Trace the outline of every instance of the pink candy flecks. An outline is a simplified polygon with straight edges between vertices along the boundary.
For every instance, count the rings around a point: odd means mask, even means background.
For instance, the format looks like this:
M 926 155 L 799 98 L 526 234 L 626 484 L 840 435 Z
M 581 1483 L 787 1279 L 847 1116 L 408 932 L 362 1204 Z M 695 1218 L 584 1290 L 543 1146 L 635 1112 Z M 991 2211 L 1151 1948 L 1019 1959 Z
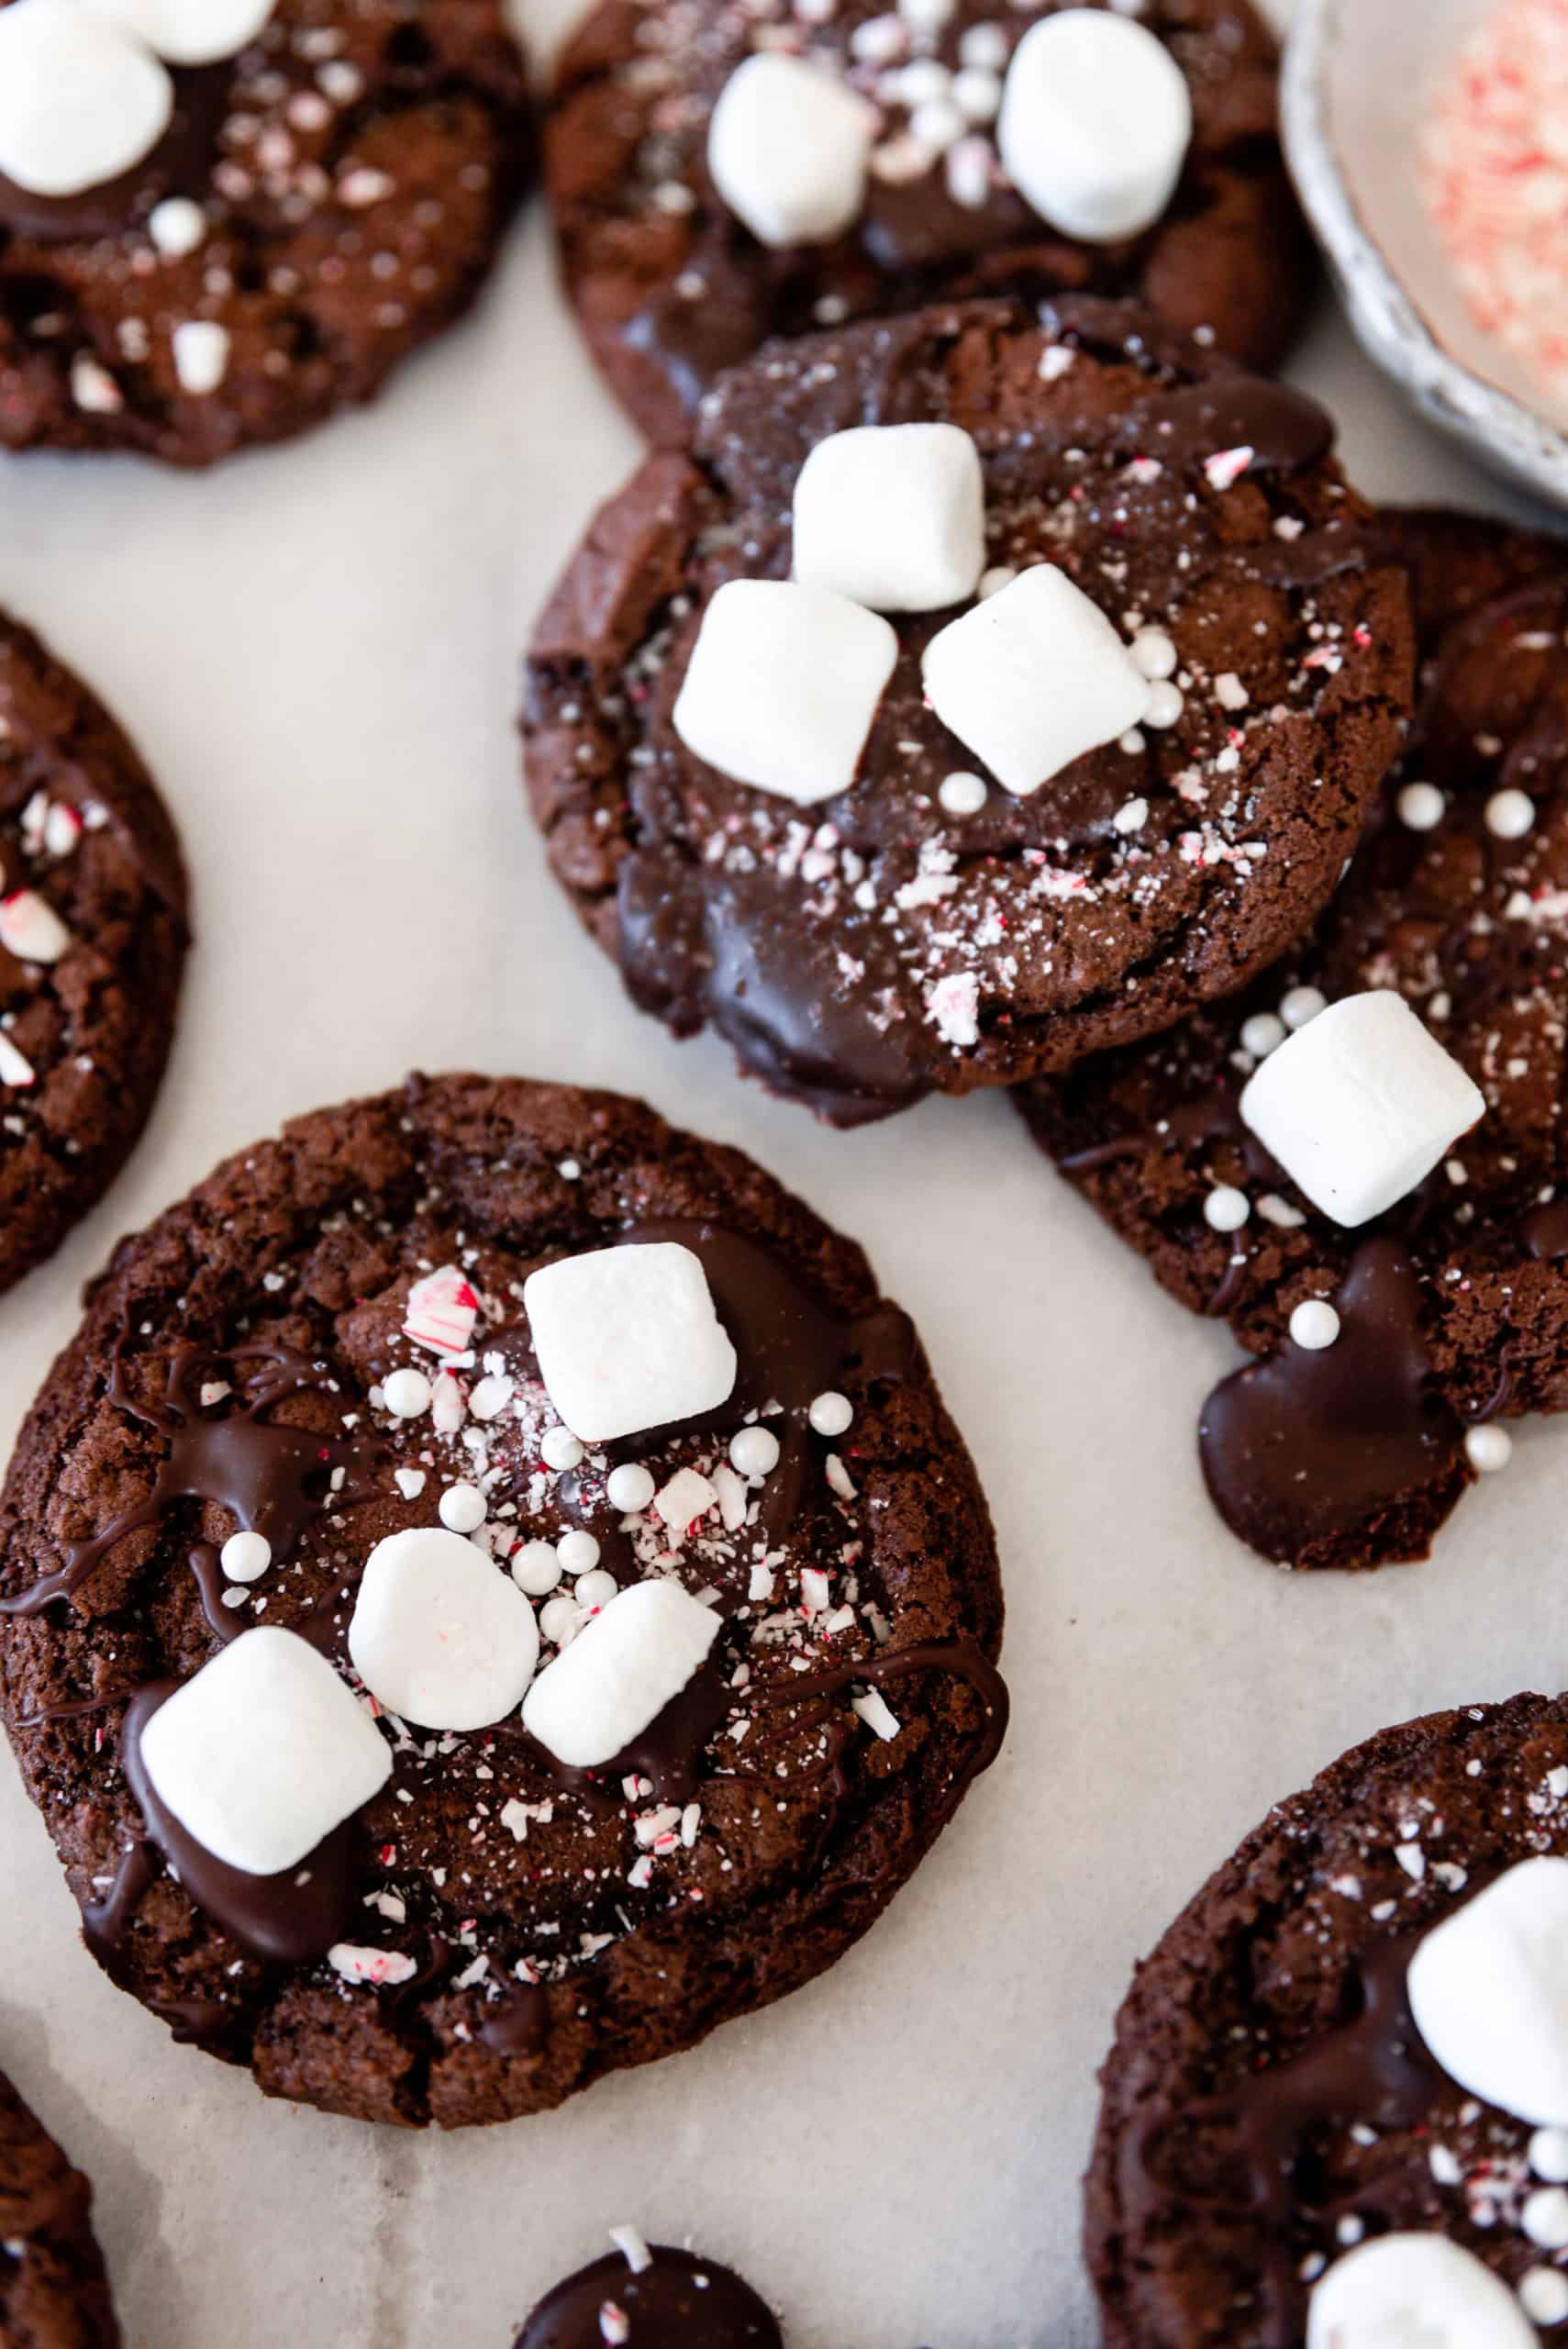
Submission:
M 1429 211 L 1478 326 L 1503 344 L 1558 398 L 1568 400 L 1568 0 L 1499 0 L 1474 36 L 1461 48 L 1438 88 L 1423 142 L 1424 191 Z

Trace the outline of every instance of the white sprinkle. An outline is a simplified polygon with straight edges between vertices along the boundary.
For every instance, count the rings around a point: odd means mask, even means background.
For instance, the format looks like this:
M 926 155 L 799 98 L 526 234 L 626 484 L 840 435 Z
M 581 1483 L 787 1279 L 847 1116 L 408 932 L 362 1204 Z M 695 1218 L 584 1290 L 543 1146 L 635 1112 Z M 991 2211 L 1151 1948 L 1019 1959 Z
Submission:
M 547 1466 L 555 1472 L 565 1472 L 576 1467 L 584 1456 L 584 1446 L 569 1430 L 562 1426 L 548 1429 L 540 1441 L 540 1455 Z
M 1538 2177 L 1555 2184 L 1568 2184 L 1568 2130 L 1549 2127 L 1537 2130 L 1529 2141 L 1528 2154 L 1530 2168 Z
M 1242 1049 L 1260 1061 L 1266 1058 L 1286 1040 L 1287 1030 L 1283 1020 L 1273 1013 L 1264 1012 L 1252 1015 L 1243 1024 L 1240 1030 L 1240 1042 Z
M 461 1534 L 472 1533 L 484 1524 L 487 1514 L 487 1506 L 484 1494 L 473 1484 L 460 1482 L 448 1486 L 441 1494 L 438 1505 L 438 1512 L 441 1521 L 448 1529 Z
M 1466 1433 L 1464 1441 L 1466 1453 L 1471 1464 L 1479 1474 L 1485 1475 L 1500 1472 L 1509 1464 L 1513 1450 L 1512 1438 L 1507 1430 L 1497 1425 L 1472 1427 Z
M 1208 1194 L 1204 1205 L 1205 1219 L 1212 1230 L 1221 1233 L 1230 1233 L 1240 1230 L 1249 1219 L 1251 1212 L 1251 1202 L 1243 1192 L 1231 1186 L 1218 1186 Z
M 544 1541 L 535 1540 L 525 1544 L 512 1556 L 509 1564 L 512 1579 L 529 1597 L 544 1597 L 555 1589 L 561 1581 L 564 1570 L 553 1546 Z
M 1142 721 L 1143 726 L 1159 730 L 1167 730 L 1178 723 L 1184 710 L 1184 698 L 1180 689 L 1173 683 L 1156 683 L 1151 688 Z
M 817 1433 L 828 1438 L 836 1438 L 845 1433 L 852 1423 L 854 1413 L 849 1399 L 836 1391 L 829 1390 L 816 1397 L 809 1406 L 808 1417 L 811 1427 Z
M 1523 790 L 1509 788 L 1495 794 L 1486 803 L 1485 818 L 1487 829 L 1496 838 L 1507 841 L 1521 840 L 1532 830 L 1536 820 L 1535 804 Z
M 244 1584 L 254 1582 L 266 1572 L 272 1562 L 271 1545 L 264 1537 L 252 1531 L 240 1531 L 230 1536 L 224 1544 L 219 1554 L 219 1564 L 231 1582 Z
M 1173 640 L 1164 631 L 1158 629 L 1144 629 L 1134 638 L 1130 647 L 1131 657 L 1145 677 L 1151 682 L 1162 682 L 1173 676 L 1178 664 L 1178 651 Z
M 759 1425 L 740 1429 L 732 1439 L 729 1447 L 729 1459 L 736 1470 L 747 1477 L 763 1477 L 776 1467 L 780 1455 L 779 1439 L 769 1430 Z
M 573 1575 L 580 1575 L 591 1570 L 596 1564 L 600 1553 L 598 1542 L 593 1534 L 583 1529 L 573 1529 L 563 1535 L 556 1545 L 556 1554 L 564 1572 Z
M 124 406 L 123 396 L 116 381 L 97 361 L 83 352 L 73 360 L 71 372 L 72 393 L 74 403 L 83 413 L 110 414 L 118 412 Z
M 539 1629 L 546 1641 L 560 1647 L 565 1647 L 575 1634 L 580 1623 L 580 1612 L 573 1598 L 562 1594 L 548 1599 L 539 1615 Z
M 383 1392 L 386 1408 L 397 1419 L 413 1419 L 418 1417 L 428 1408 L 432 1395 L 431 1383 L 422 1373 L 409 1366 L 394 1372 L 385 1381 Z
M 1539 2188 L 1528 2197 L 1523 2207 L 1520 2222 L 1524 2232 L 1530 2241 L 1542 2248 L 1554 2251 L 1568 2249 L 1568 2194 L 1560 2185 Z
M 987 786 L 981 777 L 973 774 L 953 773 L 944 778 L 939 788 L 939 802 L 945 812 L 955 817 L 966 817 L 978 813 L 985 805 L 988 796 Z
M 1287 1030 L 1294 1031 L 1302 1029 L 1327 1008 L 1327 997 L 1314 986 L 1305 985 L 1289 990 L 1280 1004 L 1280 1015 Z
M 1322 1299 L 1309 1299 L 1297 1306 L 1292 1314 L 1289 1328 L 1291 1339 L 1298 1347 L 1310 1352 L 1322 1351 L 1334 1344 L 1340 1332 L 1340 1318 L 1332 1305 Z
M 1442 820 L 1446 807 L 1444 794 L 1429 782 L 1413 782 L 1405 785 L 1398 794 L 1396 804 L 1399 819 L 1407 828 L 1418 832 L 1432 831 Z
M 651 2254 L 644 2239 L 636 2228 L 623 2225 L 608 2229 L 609 2238 L 625 2258 L 633 2275 L 643 2273 L 652 2266 Z
M 1539 2266 L 1527 2271 L 1518 2286 L 1518 2298 L 1526 2314 L 1537 2325 L 1547 2327 L 1556 2326 L 1568 2317 L 1568 2279 L 1560 2271 L 1548 2267 Z
M 1150 812 L 1148 800 L 1140 796 L 1128 801 L 1116 813 L 1112 818 L 1113 829 L 1124 837 L 1135 834 L 1146 825 Z
M 168 197 L 154 207 L 148 219 L 148 231 L 157 250 L 165 258 L 175 259 L 185 257 L 202 244 L 208 230 L 206 217 L 199 206 L 183 197 Z
M 645 1466 L 636 1464 L 627 1464 L 613 1469 L 606 1481 L 606 1496 L 612 1507 L 623 1514 L 634 1514 L 645 1510 L 653 1499 L 656 1487 L 654 1477 Z
M 611 1574 L 602 1569 L 595 1569 L 579 1576 L 574 1585 L 573 1594 L 576 1604 L 584 1610 L 591 1611 L 606 1607 L 617 1595 L 619 1586 Z

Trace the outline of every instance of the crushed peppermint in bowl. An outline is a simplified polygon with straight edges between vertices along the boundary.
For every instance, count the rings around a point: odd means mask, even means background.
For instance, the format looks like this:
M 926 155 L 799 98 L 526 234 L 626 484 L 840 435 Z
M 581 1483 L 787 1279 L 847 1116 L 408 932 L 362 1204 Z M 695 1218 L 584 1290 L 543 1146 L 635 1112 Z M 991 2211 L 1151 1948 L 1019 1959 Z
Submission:
M 1285 148 L 1297 187 L 1363 347 L 1426 417 L 1492 470 L 1559 505 L 1568 505 L 1568 7 L 1560 0 L 1383 0 L 1373 9 L 1351 0 L 1299 0 L 1281 90 Z

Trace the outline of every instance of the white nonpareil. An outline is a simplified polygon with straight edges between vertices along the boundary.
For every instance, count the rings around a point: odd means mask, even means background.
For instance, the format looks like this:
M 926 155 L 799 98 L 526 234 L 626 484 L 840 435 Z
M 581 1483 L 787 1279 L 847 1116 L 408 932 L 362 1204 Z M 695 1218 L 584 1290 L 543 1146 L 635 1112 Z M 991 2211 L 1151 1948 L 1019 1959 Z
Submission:
M 1346 1229 L 1354 1229 L 1386 1210 L 1418 1186 L 1455 1141 L 1485 1114 L 1485 1100 L 1468 1074 L 1432 1036 L 1404 998 L 1388 989 L 1348 997 L 1320 1012 L 1276 1050 L 1253 1076 L 1240 1098 L 1241 1119 L 1313 1203 Z
M 583 1628 L 572 1643 L 538 1676 L 523 1705 L 524 1726 L 559 1760 L 573 1768 L 597 1768 L 621 1753 L 681 1691 L 706 1660 L 720 1628 L 720 1618 L 673 1581 L 644 1582 L 623 1590 Z
M 172 64 L 202 65 L 235 55 L 261 31 L 275 11 L 276 0 L 83 0 L 95 15 L 111 17 L 139 38 L 147 46 Z
M 752 55 L 732 74 L 714 107 L 709 128 L 707 165 L 722 202 L 762 244 L 777 248 L 833 241 L 853 225 L 864 204 L 869 160 L 880 123 L 876 109 L 827 71 L 777 52 Z
M 673 716 L 676 732 L 693 753 L 730 778 L 805 806 L 828 798 L 850 787 L 898 654 L 898 640 L 889 621 L 836 593 L 795 582 L 736 580 L 720 586 L 707 607 Z
M 1335 2263 L 1314 2288 L 1308 2311 L 1307 2349 L 1539 2349 L 1539 2337 L 1511 2290 L 1470 2253 L 1440 2234 L 1388 2234 L 1366 2243 Z
M 573 1432 L 587 1442 L 603 1442 L 691 1418 L 726 1402 L 734 1386 L 738 1365 L 734 1346 L 718 1319 L 701 1260 L 678 1242 L 630 1243 L 566 1258 L 532 1274 L 525 1284 L 524 1300 L 544 1386 L 555 1408 Z
M 875 612 L 937 611 L 973 597 L 985 565 L 984 483 L 978 449 L 969 433 L 946 422 L 850 429 L 828 436 L 812 450 L 798 475 L 794 498 L 794 571 L 796 580 L 844 596 Z
M 1537 2126 L 1568 2127 L 1568 1859 L 1542 1856 L 1518 1864 L 1423 1938 L 1410 1962 L 1407 1978 L 1412 2013 L 1431 2055 L 1463 2089 Z
M 68 0 L 16 0 L 0 12 L 0 173 L 28 193 L 50 199 L 73 196 L 130 171 L 149 154 L 170 124 L 174 92 L 169 72 L 142 42 L 112 21 Z
M 420 1526 L 379 1542 L 365 1565 L 348 1633 L 349 1654 L 364 1685 L 384 1708 L 422 1728 L 468 1731 L 490 1726 L 517 1709 L 533 1675 L 539 1646 L 535 1613 L 517 1584 L 482 1550 L 452 1530 Z
M 330 1831 L 371 1799 L 392 1775 L 392 1751 L 344 1681 L 309 1642 L 284 1628 L 256 1628 L 234 1640 L 161 1706 L 140 1733 L 140 1757 L 157 1796 L 183 1828 L 220 1861 L 251 1875 L 270 1876 L 298 1865 Z
M 1192 102 L 1185 79 L 1162 41 L 1127 17 L 1082 7 L 1055 14 L 1034 26 L 1020 42 L 1008 70 L 998 127 L 998 147 L 1006 172 L 1031 207 L 1060 233 L 1091 242 L 1110 243 L 1140 234 L 1162 216 L 1179 182 L 1193 134 Z
M 1151 688 L 1110 621 L 1058 566 L 1041 563 L 1022 572 L 1014 581 L 940 631 L 928 647 L 922 662 L 926 693 L 940 719 L 1017 796 L 1029 796 L 1084 753 L 1118 740 L 1142 720 Z

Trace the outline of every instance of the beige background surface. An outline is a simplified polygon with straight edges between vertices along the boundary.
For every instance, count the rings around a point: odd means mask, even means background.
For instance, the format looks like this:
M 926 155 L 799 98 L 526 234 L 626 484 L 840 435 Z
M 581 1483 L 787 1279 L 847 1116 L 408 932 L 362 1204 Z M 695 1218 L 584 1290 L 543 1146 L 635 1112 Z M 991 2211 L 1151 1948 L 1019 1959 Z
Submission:
M 409 1067 L 482 1066 L 626 1086 L 702 1131 L 746 1146 L 873 1252 L 887 1287 L 915 1313 L 993 1498 L 1008 1582 L 1015 1724 L 1004 1758 L 883 1926 L 824 1982 L 676 2063 L 608 2083 L 554 2117 L 446 2141 L 379 2134 L 280 2105 L 168 2035 L 97 1974 L 42 1827 L 0 1763 L 0 2057 L 97 2179 L 102 2229 L 135 2349 L 504 2349 L 531 2298 L 624 2219 L 736 2260 L 786 2313 L 792 2349 L 1086 2349 L 1094 2331 L 1076 2257 L 1077 2183 L 1095 2111 L 1093 2076 L 1133 1960 L 1262 1809 L 1356 1738 L 1415 1710 L 1562 1682 L 1568 1664 L 1562 1561 L 1568 1444 L 1545 1427 L 1524 1436 L 1511 1471 L 1473 1496 L 1430 1564 L 1360 1582 L 1281 1578 L 1230 1543 L 1204 1503 L 1194 1458 L 1195 1413 L 1230 1342 L 1175 1311 L 1044 1165 L 1005 1099 L 937 1105 L 857 1136 L 836 1137 L 738 1081 L 722 1047 L 677 1044 L 634 1014 L 548 881 L 520 802 L 512 721 L 517 648 L 554 571 L 636 447 L 592 376 L 553 289 L 546 223 L 532 210 L 479 317 L 405 374 L 381 406 L 291 449 L 187 481 L 132 462 L 0 463 L 0 598 L 30 618 L 116 703 L 161 777 L 192 852 L 199 927 L 178 1054 L 151 1134 L 112 1198 L 55 1263 L 0 1304 L 0 1431 L 17 1425 L 111 1241 L 291 1112 L 395 1082 Z M 1407 416 L 1325 314 L 1296 372 L 1340 410 L 1351 471 L 1376 494 L 1489 502 L 1495 494 Z M 547 35 L 573 0 L 533 0 L 529 33 Z

